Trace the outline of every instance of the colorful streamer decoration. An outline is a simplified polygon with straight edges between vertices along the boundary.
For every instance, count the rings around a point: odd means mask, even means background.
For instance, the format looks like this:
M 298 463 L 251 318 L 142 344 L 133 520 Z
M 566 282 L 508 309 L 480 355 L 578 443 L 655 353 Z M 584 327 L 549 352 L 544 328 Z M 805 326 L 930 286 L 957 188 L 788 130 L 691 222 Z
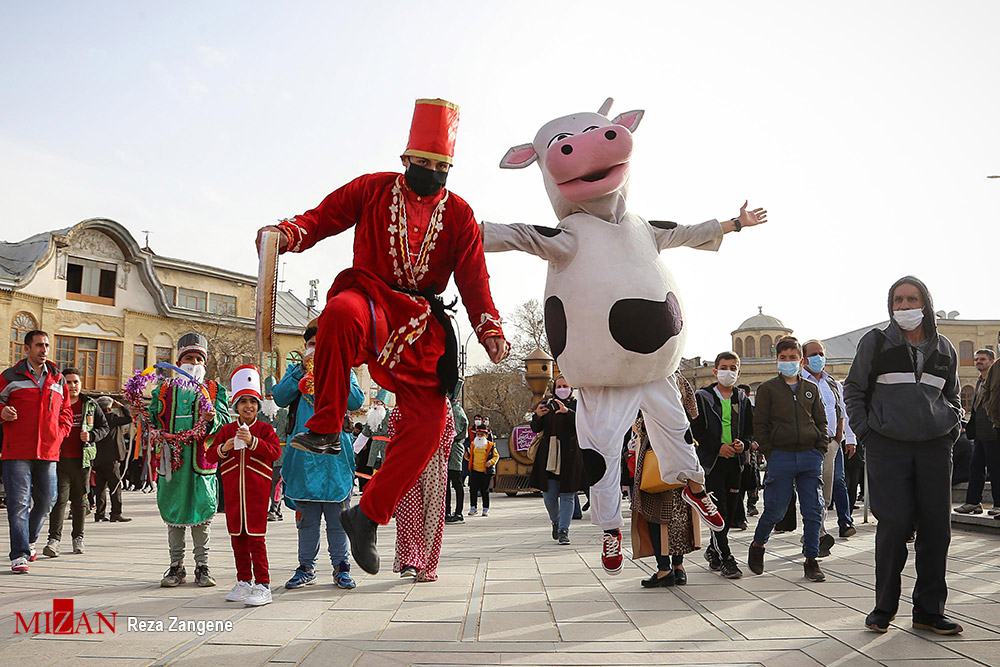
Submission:
M 182 446 L 194 446 L 203 441 L 208 427 L 205 421 L 198 419 L 191 429 L 175 433 L 153 427 L 148 407 L 145 403 L 145 389 L 151 383 L 156 383 L 159 388 L 161 401 L 168 409 L 175 389 L 197 389 L 199 414 L 206 414 L 214 411 L 211 394 L 208 389 L 189 374 L 171 364 L 162 362 L 153 365 L 141 371 L 137 371 L 126 382 L 123 388 L 123 394 L 138 417 L 140 428 L 149 442 L 159 445 L 153 448 L 154 466 L 159 464 L 161 444 L 166 444 L 171 450 L 171 469 L 175 471 L 182 465 Z M 162 376 L 154 371 L 158 368 L 164 368 L 176 371 L 186 377 L 173 378 Z M 167 419 L 161 418 L 159 423 L 167 423 Z

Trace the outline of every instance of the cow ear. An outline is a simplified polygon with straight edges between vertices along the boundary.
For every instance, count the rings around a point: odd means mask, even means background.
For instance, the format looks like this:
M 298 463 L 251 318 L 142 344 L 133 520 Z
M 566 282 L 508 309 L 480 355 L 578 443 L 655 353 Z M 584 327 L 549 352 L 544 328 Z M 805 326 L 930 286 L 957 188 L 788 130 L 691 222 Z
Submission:
M 638 126 L 644 114 L 644 110 L 632 110 L 619 115 L 612 121 L 613 123 L 627 128 L 630 132 L 634 132 Z
M 527 143 L 510 148 L 500 163 L 500 168 L 509 169 L 517 169 L 524 168 L 532 164 L 538 158 L 532 143 Z

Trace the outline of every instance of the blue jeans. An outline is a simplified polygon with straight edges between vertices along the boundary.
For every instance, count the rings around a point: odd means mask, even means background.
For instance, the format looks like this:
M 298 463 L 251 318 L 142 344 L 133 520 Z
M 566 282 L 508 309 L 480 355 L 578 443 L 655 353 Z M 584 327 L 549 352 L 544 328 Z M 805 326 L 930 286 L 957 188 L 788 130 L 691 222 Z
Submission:
M 568 532 L 574 511 L 577 494 L 569 492 L 565 493 L 559 493 L 560 479 L 548 479 L 548 486 L 542 493 L 545 506 L 551 521 L 558 524 L 558 530 Z
M 296 524 L 298 531 L 298 551 L 299 567 L 304 570 L 313 571 L 317 563 L 320 546 L 320 527 L 321 521 L 325 516 L 328 550 L 333 568 L 338 571 L 348 571 L 349 567 L 341 567 L 348 562 L 348 539 L 339 520 L 339 512 L 350 507 L 350 495 L 343 502 L 322 502 L 295 500 Z
M 833 499 L 838 517 L 838 523 L 841 527 L 853 525 L 853 519 L 851 515 L 851 504 L 849 500 L 845 474 L 845 454 L 843 448 L 831 442 L 830 446 L 837 446 L 837 453 L 835 463 L 833 487 Z
M 7 511 L 11 546 L 10 559 L 12 561 L 20 557 L 29 557 L 30 553 L 29 545 L 35 543 L 42 527 L 56 500 L 57 488 L 56 461 L 28 460 L 4 460 L 3 465 L 3 480 L 6 493 Z
M 781 450 L 773 450 L 768 458 L 767 475 L 764 482 L 764 508 L 754 534 L 754 541 L 761 546 L 766 544 L 774 527 L 784 516 L 788 509 L 794 487 L 798 495 L 803 522 L 803 553 L 806 558 L 817 558 L 823 506 L 822 489 L 822 474 L 823 454 L 814 449 L 803 452 L 792 452 Z

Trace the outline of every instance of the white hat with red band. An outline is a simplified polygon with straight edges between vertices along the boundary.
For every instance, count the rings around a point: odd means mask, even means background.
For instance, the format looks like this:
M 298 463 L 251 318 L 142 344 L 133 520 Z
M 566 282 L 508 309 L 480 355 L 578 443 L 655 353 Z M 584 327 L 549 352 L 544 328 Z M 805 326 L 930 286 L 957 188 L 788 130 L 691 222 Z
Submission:
M 231 377 L 232 399 L 231 399 L 234 404 L 243 396 L 252 396 L 260 402 L 262 400 L 260 371 L 255 365 L 242 365 L 235 369 Z

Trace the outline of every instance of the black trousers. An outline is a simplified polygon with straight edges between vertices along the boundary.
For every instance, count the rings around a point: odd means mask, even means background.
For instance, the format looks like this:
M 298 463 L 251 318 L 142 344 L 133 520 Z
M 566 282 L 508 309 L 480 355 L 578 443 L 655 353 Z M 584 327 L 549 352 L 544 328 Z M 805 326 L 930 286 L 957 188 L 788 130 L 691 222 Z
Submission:
M 865 441 L 870 487 L 866 490 L 878 521 L 875 542 L 876 610 L 891 615 L 897 612 L 901 590 L 901 574 L 908 556 L 907 539 L 916 528 L 915 553 L 916 580 L 912 596 L 915 613 L 920 611 L 933 615 L 943 614 L 948 591 L 945 578 L 947 558 L 951 535 L 951 507 L 952 437 L 947 435 L 929 441 L 915 442 L 895 441 L 872 432 Z
M 652 547 L 659 572 L 668 572 L 682 565 L 684 560 L 684 554 L 672 555 L 662 553 L 662 541 L 661 536 L 660 525 L 648 520 L 650 541 Z
M 859 487 L 863 492 L 864 486 L 864 460 L 863 447 L 859 444 L 853 457 L 848 458 L 845 451 L 844 458 L 845 479 L 847 486 L 849 501 L 852 508 L 856 505 L 859 494 Z
M 66 512 L 66 504 L 71 503 L 72 513 L 72 538 L 83 537 L 87 506 L 87 498 L 90 475 L 90 467 L 82 468 L 82 458 L 67 458 L 58 460 L 57 467 L 57 481 L 58 495 L 49 517 L 49 528 L 48 539 L 60 541 L 62 536 L 62 530 Z
M 1000 441 L 994 440 L 983 440 L 976 438 L 971 459 L 967 494 L 965 502 L 969 504 L 978 504 L 982 502 L 987 470 L 991 481 L 992 500 L 994 507 L 1000 507 Z
M 111 511 L 110 516 L 119 517 L 122 513 L 122 480 L 120 472 L 120 463 L 116 461 L 105 461 L 94 465 L 95 479 L 96 511 L 96 516 L 102 518 L 108 518 L 107 509 L 108 501 L 104 491 L 109 491 L 111 503 Z
M 464 487 L 462 473 L 461 469 L 457 470 L 448 469 L 448 484 L 446 487 L 446 516 L 452 514 L 451 510 L 452 506 L 451 498 L 452 494 L 452 489 L 454 489 L 455 499 L 455 515 L 462 515 L 464 508 Z M 483 506 L 488 506 L 488 503 Z
M 732 556 L 728 539 L 728 533 L 736 517 L 738 510 L 742 510 L 742 504 L 740 500 L 741 471 L 739 465 L 735 459 L 727 459 L 720 457 L 706 477 L 705 486 L 708 492 L 713 494 L 717 508 L 725 521 L 725 527 L 720 531 L 711 531 L 711 545 L 724 560 Z
M 487 510 L 490 506 L 489 490 L 491 475 L 485 472 L 480 472 L 472 470 L 469 474 L 470 502 L 470 507 L 475 507 L 477 503 L 477 494 L 482 495 L 482 507 Z

